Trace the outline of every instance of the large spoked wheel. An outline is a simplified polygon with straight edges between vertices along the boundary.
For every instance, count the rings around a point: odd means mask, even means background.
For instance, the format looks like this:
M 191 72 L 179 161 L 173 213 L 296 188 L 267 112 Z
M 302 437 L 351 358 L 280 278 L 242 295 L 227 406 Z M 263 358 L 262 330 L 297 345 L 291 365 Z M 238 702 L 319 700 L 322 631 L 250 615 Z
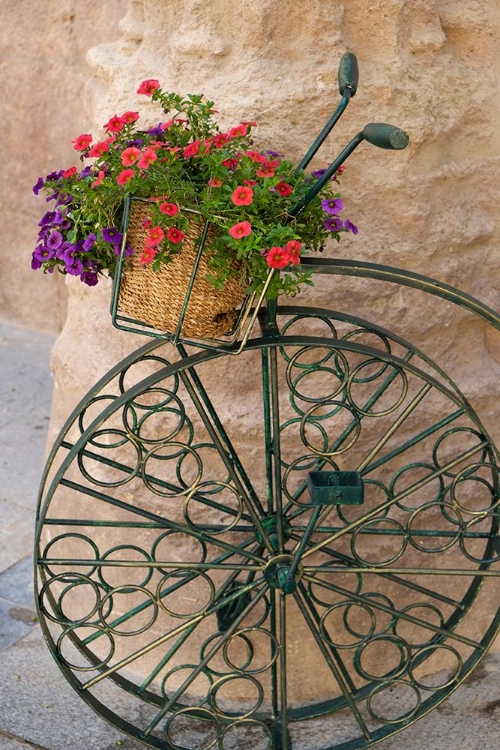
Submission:
M 278 750 L 307 747 L 324 750 L 366 748 L 420 718 L 453 691 L 482 658 L 497 632 L 499 482 L 498 453 L 470 404 L 445 373 L 412 345 L 366 321 L 328 311 L 284 309 L 278 321 L 279 333 L 252 340 L 237 358 L 208 350 L 167 361 L 164 347 L 152 342 L 119 365 L 90 392 L 70 418 L 52 452 L 42 492 L 37 532 L 39 611 L 47 641 L 63 673 L 88 703 L 114 724 L 151 747 L 196 750 L 244 748 Z

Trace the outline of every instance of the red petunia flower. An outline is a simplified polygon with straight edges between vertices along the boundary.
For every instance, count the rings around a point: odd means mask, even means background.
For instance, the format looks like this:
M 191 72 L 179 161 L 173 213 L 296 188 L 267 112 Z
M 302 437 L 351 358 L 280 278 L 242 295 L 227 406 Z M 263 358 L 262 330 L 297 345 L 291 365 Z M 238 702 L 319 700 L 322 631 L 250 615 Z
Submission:
M 73 176 L 75 173 L 76 175 L 77 170 L 76 166 L 73 166 L 63 172 L 62 176 L 63 178 L 67 178 Z
M 86 150 L 89 146 L 92 140 L 92 134 L 81 134 L 76 138 L 71 141 L 74 143 L 74 150 L 81 151 Z
M 146 168 L 150 166 L 153 162 L 157 160 L 157 155 L 153 149 L 147 148 L 142 155 L 137 163 L 140 168 Z
M 187 145 L 184 149 L 183 152 L 184 157 L 187 158 L 197 155 L 199 151 L 200 147 L 200 142 L 201 141 L 197 140 Z
M 158 80 L 154 79 L 148 79 L 141 82 L 137 91 L 138 94 L 142 94 L 147 96 L 151 96 L 156 89 L 160 88 L 160 84 Z
M 232 169 L 238 165 L 239 161 L 238 159 L 233 157 L 225 160 L 222 163 L 222 165 L 230 169 Z
M 131 178 L 135 176 L 135 174 L 134 170 L 130 169 L 126 169 L 121 172 L 118 176 L 116 180 L 118 184 L 122 185 L 127 183 Z
M 251 187 L 247 186 L 238 186 L 232 194 L 231 199 L 234 204 L 238 206 L 246 206 L 250 205 L 253 201 L 253 191 Z
M 275 186 L 275 190 L 283 197 L 289 196 L 292 192 L 292 187 L 288 184 L 284 182 L 280 182 Z
M 275 170 L 266 165 L 262 165 L 256 172 L 256 176 L 263 178 L 270 178 L 274 177 L 275 173 Z
M 271 247 L 266 256 L 266 261 L 268 266 L 275 269 L 280 269 L 285 267 L 289 264 L 290 260 L 290 255 L 289 251 L 285 248 L 281 247 Z
M 109 145 L 106 141 L 102 141 L 93 145 L 89 152 L 89 157 L 99 157 L 109 150 Z
M 140 116 L 138 112 L 132 111 L 126 111 L 121 117 L 122 121 L 127 124 L 130 124 L 138 120 Z
M 247 152 L 246 150 L 246 155 L 253 161 L 259 163 L 266 163 L 267 161 L 267 157 L 263 154 L 254 150 L 248 150 Z
M 229 234 L 235 239 L 237 239 L 248 236 L 251 233 L 252 229 L 251 223 L 247 221 L 243 221 L 236 224 L 232 226 L 229 230 Z
M 115 115 L 103 126 L 106 131 L 115 133 L 120 131 L 124 128 L 125 123 L 121 117 Z
M 247 134 L 248 130 L 248 126 L 243 124 L 244 123 L 239 123 L 241 124 L 237 126 L 229 129 L 228 134 L 229 138 L 233 138 L 237 137 L 244 136 Z
M 99 186 L 102 182 L 105 175 L 105 173 L 103 170 L 99 170 L 98 175 L 98 176 L 95 181 L 91 184 L 91 188 L 94 188 Z
M 169 241 L 175 244 L 181 242 L 184 237 L 184 233 L 180 230 L 174 227 L 170 227 L 167 232 L 167 237 Z
M 138 262 L 141 264 L 149 263 L 153 261 L 156 253 L 153 247 L 149 246 L 145 246 L 142 254 Z
M 211 139 L 215 148 L 220 148 L 226 144 L 229 139 L 228 135 L 225 133 L 221 133 L 216 135 Z
M 153 226 L 149 231 L 148 235 L 146 239 L 146 245 L 152 247 L 156 246 L 162 241 L 164 237 L 164 233 L 163 229 L 159 226 Z
M 171 216 L 176 215 L 179 211 L 179 207 L 175 204 L 167 202 L 162 202 L 159 206 L 160 211 L 165 214 Z
M 300 264 L 300 252 L 302 248 L 302 244 L 297 240 L 292 240 L 286 243 L 285 248 L 288 252 L 290 261 L 294 266 Z
M 125 149 L 124 150 L 121 155 L 121 160 L 124 166 L 129 166 L 136 162 L 141 155 L 141 151 L 136 147 L 133 146 Z
M 223 180 L 217 177 L 214 177 L 209 180 L 207 184 L 208 186 L 217 188 L 222 186 L 223 182 Z

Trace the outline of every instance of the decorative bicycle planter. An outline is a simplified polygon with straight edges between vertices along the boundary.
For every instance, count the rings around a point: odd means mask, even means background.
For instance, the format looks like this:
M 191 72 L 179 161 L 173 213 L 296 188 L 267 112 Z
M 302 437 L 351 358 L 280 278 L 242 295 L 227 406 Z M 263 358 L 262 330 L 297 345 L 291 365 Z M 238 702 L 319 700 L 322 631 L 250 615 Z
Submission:
M 100 715 L 151 748 L 196 750 L 247 748 L 254 750 L 355 750 L 373 745 L 422 717 L 455 690 L 484 656 L 498 631 L 499 491 L 498 451 L 465 395 L 436 362 L 399 335 L 345 311 L 270 303 L 255 312 L 261 330 L 251 330 L 244 344 L 190 346 L 178 336 L 155 337 L 115 367 L 93 387 L 73 412 L 52 448 L 42 482 L 36 537 L 40 621 L 49 647 L 67 680 Z M 368 279 L 413 289 L 433 300 L 442 298 L 500 330 L 500 316 L 477 300 L 424 276 L 367 262 L 306 260 L 311 271 L 334 278 Z M 241 429 L 241 417 L 250 411 L 255 418 Z

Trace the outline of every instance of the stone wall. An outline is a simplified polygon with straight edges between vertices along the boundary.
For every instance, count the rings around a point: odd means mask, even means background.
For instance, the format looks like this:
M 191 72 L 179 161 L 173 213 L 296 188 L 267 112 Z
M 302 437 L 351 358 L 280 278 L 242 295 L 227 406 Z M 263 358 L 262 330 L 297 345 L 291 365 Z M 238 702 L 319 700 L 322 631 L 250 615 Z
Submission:
M 68 0 L 35 3 L 25 0 L 14 2 L 0 0 L 0 52 L 2 63 L 0 90 L 4 123 L 2 142 L 3 169 L 0 190 L 0 210 L 2 233 L 0 252 L 0 316 L 29 327 L 53 333 L 59 332 L 65 320 L 67 294 L 61 276 L 48 277 L 30 270 L 30 256 L 36 242 L 39 221 L 43 211 L 43 199 L 34 197 L 31 188 L 40 176 L 75 163 L 75 154 L 70 141 L 89 124 L 89 114 L 83 103 L 85 84 L 91 72 L 84 59 L 89 46 L 118 37 L 118 21 L 125 12 L 126 0 L 112 0 L 108 2 Z

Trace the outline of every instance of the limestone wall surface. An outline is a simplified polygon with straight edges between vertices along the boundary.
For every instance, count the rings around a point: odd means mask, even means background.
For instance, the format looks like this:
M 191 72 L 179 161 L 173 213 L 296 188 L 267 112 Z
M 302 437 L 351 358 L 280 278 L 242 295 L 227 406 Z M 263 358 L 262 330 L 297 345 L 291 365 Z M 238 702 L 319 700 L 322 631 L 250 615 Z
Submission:
M 125 11 L 126 0 L 98 1 L 58 0 L 37 2 L 1 0 L 0 5 L 0 52 L 2 63 L 0 97 L 3 123 L 2 152 L 3 167 L 0 188 L 0 210 L 2 233 L 0 248 L 0 316 L 29 327 L 53 333 L 59 332 L 65 320 L 67 297 L 63 279 L 59 275 L 50 277 L 31 271 L 29 260 L 37 238 L 37 224 L 43 213 L 43 200 L 34 196 L 31 189 L 40 175 L 75 164 L 75 153 L 70 142 L 89 122 L 89 115 L 84 103 L 83 89 L 90 72 L 84 58 L 89 47 L 117 36 L 119 20 Z

